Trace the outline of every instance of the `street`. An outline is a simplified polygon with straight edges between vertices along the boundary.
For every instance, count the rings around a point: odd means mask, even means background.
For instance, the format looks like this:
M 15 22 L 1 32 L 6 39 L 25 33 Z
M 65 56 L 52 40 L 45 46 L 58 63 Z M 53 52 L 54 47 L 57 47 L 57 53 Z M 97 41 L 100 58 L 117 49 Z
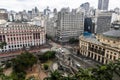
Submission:
M 50 42 L 50 43 L 54 48 L 51 48 L 56 51 L 56 49 L 62 48 L 62 50 L 64 50 L 64 54 L 67 56 L 67 58 L 70 57 L 72 59 L 72 61 L 74 61 L 73 65 L 75 63 L 78 63 L 81 66 L 81 68 L 92 68 L 92 67 L 96 67 L 97 63 L 95 62 L 86 58 L 85 59 L 79 56 L 79 57 L 76 54 L 70 51 L 68 48 L 70 48 L 70 46 L 67 45 L 67 46 L 65 45 L 65 46 L 62 46 L 63 45 L 57 44 L 58 43 Z M 65 61 L 65 58 L 64 61 Z M 69 47 L 67 48 L 67 47 Z M 67 63 L 66 63 L 67 64 Z

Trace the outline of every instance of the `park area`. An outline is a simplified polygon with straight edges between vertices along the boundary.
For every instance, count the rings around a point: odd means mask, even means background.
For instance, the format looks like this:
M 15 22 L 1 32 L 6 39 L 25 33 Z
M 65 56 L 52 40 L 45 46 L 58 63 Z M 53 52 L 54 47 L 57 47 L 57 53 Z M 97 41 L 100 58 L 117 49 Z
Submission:
M 48 74 L 50 70 L 50 68 L 53 63 L 53 61 L 55 57 L 55 52 L 51 51 L 49 51 L 45 52 L 45 53 L 41 55 L 36 55 L 38 56 L 31 54 L 33 53 L 26 52 L 22 53 L 22 54 L 17 56 L 17 57 L 12 59 L 8 61 L 5 61 L 3 66 L 0 66 L 0 76 L 1 80 L 42 80 L 46 77 L 48 77 Z

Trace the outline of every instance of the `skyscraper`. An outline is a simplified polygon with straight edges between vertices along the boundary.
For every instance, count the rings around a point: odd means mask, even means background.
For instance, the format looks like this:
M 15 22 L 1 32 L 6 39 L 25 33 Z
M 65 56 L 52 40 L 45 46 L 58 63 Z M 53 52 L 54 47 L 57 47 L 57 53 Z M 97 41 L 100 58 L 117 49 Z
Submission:
M 99 0 L 98 3 L 98 9 L 101 10 L 108 10 L 109 0 Z
M 97 12 L 95 16 L 96 23 L 95 28 L 95 33 L 100 34 L 98 33 L 103 33 L 109 30 L 110 30 L 111 26 L 111 21 L 112 13 L 110 12 Z
M 84 9 L 86 10 L 84 11 L 88 11 L 90 7 L 90 3 L 88 2 L 84 3 L 79 6 Z
M 77 12 L 74 8 L 71 12 L 69 8 L 62 8 L 60 12 L 58 12 L 57 28 L 57 40 L 61 42 L 65 42 L 69 41 L 69 39 L 73 38 L 78 39 L 80 35 L 84 32 L 84 13 L 80 11 L 81 12 Z

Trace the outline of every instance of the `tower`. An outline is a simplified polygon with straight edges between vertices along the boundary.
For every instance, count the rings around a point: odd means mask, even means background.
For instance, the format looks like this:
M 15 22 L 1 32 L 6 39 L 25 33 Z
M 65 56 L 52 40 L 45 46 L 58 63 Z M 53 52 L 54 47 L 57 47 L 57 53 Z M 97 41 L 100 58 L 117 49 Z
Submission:
M 98 9 L 101 10 L 108 10 L 109 0 L 99 0 L 98 3 Z

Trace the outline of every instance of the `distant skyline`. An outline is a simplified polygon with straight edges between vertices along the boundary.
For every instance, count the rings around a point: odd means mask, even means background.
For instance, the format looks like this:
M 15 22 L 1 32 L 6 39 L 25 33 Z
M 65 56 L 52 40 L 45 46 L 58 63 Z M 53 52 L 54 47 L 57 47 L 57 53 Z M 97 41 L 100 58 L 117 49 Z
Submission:
M 57 8 L 59 10 L 64 7 L 70 7 L 71 9 L 74 8 L 78 8 L 82 3 L 89 2 L 91 7 L 97 8 L 98 6 L 98 0 L 0 0 L 0 8 L 4 8 L 8 10 L 8 11 L 10 10 L 19 11 L 26 10 L 30 10 L 36 6 L 40 11 L 44 11 L 42 10 L 45 9 L 48 5 L 51 10 L 55 8 Z M 116 7 L 120 8 L 120 0 L 109 0 L 109 10 L 112 9 L 116 8 Z

